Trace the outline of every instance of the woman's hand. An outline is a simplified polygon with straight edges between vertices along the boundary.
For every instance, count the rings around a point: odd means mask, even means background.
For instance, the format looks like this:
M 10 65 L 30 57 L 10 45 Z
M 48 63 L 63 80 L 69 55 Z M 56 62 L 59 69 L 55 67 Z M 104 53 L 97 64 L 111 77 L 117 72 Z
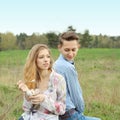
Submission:
M 29 90 L 26 84 L 21 80 L 20 81 L 19 80 L 17 84 L 19 89 L 23 92 L 25 92 Z
M 29 98 L 33 105 L 34 104 L 39 104 L 44 101 L 45 97 L 45 95 L 43 94 L 38 93 L 38 94 L 33 95 L 29 97 Z

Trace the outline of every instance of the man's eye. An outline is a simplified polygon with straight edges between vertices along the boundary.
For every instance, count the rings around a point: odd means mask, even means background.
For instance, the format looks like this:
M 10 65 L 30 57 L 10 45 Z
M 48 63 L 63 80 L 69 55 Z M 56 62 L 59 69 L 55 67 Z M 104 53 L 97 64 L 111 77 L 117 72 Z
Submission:
M 77 50 L 75 49 L 72 50 L 73 52 Z
M 70 50 L 66 49 L 65 51 L 68 52 Z

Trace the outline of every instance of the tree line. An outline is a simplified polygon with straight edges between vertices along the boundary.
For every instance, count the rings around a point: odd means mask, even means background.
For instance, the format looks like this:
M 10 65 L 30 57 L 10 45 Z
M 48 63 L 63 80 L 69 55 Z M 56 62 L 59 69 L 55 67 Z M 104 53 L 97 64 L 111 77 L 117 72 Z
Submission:
M 22 33 L 15 35 L 14 34 L 10 32 L 5 32 L 7 33 L 0 33 L 0 51 L 7 50 L 22 49 L 22 50 L 26 49 L 30 49 L 34 44 L 41 43 L 46 44 L 50 47 L 53 48 L 57 48 L 58 41 L 59 35 L 60 33 L 53 32 L 43 33 L 45 34 L 34 33 L 31 35 L 27 35 L 26 33 Z M 80 39 L 80 43 L 82 48 L 120 48 L 120 36 L 109 36 L 100 34 L 98 35 L 90 35 L 89 30 L 85 30 L 83 34 L 79 33 L 76 33 L 79 35 Z M 71 30 L 76 31 L 72 26 L 69 26 L 67 30 Z

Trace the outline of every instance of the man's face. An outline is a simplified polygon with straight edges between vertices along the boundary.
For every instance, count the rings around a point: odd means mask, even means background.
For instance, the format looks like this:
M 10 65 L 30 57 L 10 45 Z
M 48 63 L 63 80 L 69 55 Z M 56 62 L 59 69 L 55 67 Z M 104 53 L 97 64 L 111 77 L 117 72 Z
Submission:
M 58 46 L 58 48 L 60 52 L 64 57 L 65 59 L 69 61 L 74 60 L 75 57 L 78 51 L 79 45 L 77 41 L 75 40 L 71 41 L 63 41 L 63 45 L 62 46 Z

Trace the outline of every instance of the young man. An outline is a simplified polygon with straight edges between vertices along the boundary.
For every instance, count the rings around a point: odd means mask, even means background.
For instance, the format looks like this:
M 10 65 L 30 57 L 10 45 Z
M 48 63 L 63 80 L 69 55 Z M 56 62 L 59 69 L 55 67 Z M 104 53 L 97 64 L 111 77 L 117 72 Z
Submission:
M 84 101 L 80 84 L 79 85 L 78 75 L 74 65 L 74 59 L 77 54 L 79 47 L 80 47 L 79 42 L 79 36 L 73 31 L 67 31 L 69 32 L 64 32 L 64 33 L 60 35 L 59 39 L 59 43 L 58 48 L 61 54 L 60 54 L 59 58 L 55 61 L 54 66 L 55 71 L 63 75 L 66 81 L 67 88 L 66 105 L 66 111 L 64 115 L 60 116 L 59 120 L 101 120 L 100 118 L 84 116 L 83 111 L 84 113 Z

